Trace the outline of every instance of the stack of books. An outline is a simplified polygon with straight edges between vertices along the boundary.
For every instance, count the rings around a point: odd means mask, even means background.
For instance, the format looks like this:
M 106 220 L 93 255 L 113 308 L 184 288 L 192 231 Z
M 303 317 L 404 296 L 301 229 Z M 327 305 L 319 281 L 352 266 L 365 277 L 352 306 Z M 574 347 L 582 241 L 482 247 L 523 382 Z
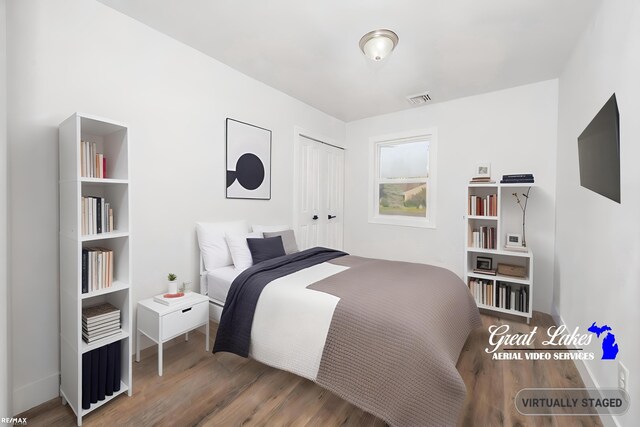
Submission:
M 165 305 L 170 306 L 183 302 L 190 297 L 190 292 L 179 292 L 175 294 L 163 294 L 157 295 L 153 297 L 154 301 Z
M 518 286 L 499 281 L 495 283 L 489 280 L 471 279 L 468 285 L 470 291 L 475 300 L 479 304 L 509 310 L 527 313 L 529 312 L 528 288 L 525 286 Z
M 513 183 L 534 183 L 534 178 L 533 174 L 513 174 L 509 175 L 503 175 L 502 178 L 501 183 L 506 183 L 504 184 Z
M 81 198 L 82 232 L 83 235 L 99 234 L 114 231 L 114 215 L 110 203 L 106 202 L 104 198 L 100 197 L 88 196 Z
M 485 197 L 477 196 L 473 195 L 469 196 L 468 211 L 469 215 L 476 216 L 497 216 L 497 194 L 492 194 Z
M 85 342 L 89 343 L 115 335 L 120 333 L 120 310 L 108 303 L 95 306 L 82 308 L 82 335 Z
M 489 177 L 475 177 L 468 181 L 472 184 L 483 183 L 490 183 L 492 184 L 496 182 Z
M 111 287 L 113 283 L 114 261 L 113 250 L 102 248 L 82 248 L 82 293 L 86 293 L 102 289 Z
M 473 248 L 496 249 L 496 231 L 495 227 L 482 226 L 472 231 L 472 241 L 470 242 Z
M 97 152 L 97 144 L 86 141 L 81 141 L 81 177 L 98 178 L 107 178 L 107 174 L 106 159 L 103 154 Z
M 107 396 L 111 396 L 121 390 L 121 342 L 117 341 L 112 343 L 85 353 L 82 356 L 82 409 L 90 409 L 91 405 L 104 400 Z

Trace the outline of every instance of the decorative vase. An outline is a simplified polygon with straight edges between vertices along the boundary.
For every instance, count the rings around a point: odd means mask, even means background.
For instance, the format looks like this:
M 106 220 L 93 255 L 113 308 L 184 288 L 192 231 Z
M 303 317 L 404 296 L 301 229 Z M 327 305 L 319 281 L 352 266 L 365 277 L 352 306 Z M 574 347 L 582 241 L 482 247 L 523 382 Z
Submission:
M 168 292 L 169 294 L 173 294 L 177 293 L 178 289 L 178 285 L 177 281 L 174 280 L 169 282 L 169 288 Z

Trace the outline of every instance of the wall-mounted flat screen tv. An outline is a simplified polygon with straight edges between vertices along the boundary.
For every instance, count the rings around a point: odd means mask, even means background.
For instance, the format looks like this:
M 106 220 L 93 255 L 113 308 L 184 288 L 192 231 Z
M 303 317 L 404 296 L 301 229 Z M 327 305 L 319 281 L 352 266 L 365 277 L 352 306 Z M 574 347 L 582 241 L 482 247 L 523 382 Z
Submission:
M 580 181 L 581 186 L 591 190 L 618 203 L 621 201 L 620 186 L 620 148 L 619 125 L 619 112 L 615 94 L 612 96 L 597 114 L 578 138 Z

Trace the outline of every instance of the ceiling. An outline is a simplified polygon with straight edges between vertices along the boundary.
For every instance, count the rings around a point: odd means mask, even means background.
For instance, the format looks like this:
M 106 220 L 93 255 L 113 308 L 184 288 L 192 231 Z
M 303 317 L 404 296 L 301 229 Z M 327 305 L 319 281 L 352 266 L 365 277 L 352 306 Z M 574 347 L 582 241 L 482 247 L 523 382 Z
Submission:
M 429 91 L 433 103 L 493 91 L 557 77 L 577 40 L 601 0 L 332 0 L 312 1 L 290 0 L 268 1 L 252 0 L 99 0 L 104 3 L 248 75 L 344 121 L 348 121 L 414 107 L 407 102 L 406 96 Z M 358 42 L 362 35 L 377 28 L 387 28 L 396 32 L 400 39 L 397 49 L 384 61 L 374 64 L 359 51 Z

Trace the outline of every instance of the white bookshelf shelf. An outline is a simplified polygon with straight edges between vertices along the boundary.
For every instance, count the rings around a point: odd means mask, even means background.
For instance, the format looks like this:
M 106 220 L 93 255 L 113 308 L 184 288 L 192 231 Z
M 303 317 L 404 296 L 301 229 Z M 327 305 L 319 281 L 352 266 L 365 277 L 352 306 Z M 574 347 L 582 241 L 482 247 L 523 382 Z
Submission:
M 126 392 L 130 389 L 128 387 L 124 382 L 121 382 L 120 389 L 119 391 L 115 392 L 110 396 L 105 396 L 105 399 L 103 401 L 99 401 L 91 406 L 91 408 L 82 410 L 82 415 L 84 416 L 88 414 L 94 410 L 109 402 L 109 401 Z
M 129 284 L 117 281 L 114 281 L 112 286 L 95 291 L 88 292 L 82 294 L 82 299 L 86 299 L 104 295 L 124 290 L 129 289 Z
M 488 254 L 499 255 L 519 257 L 529 258 L 533 254 L 529 251 L 525 252 L 515 251 L 503 250 L 493 249 L 479 248 L 471 247 L 467 247 L 467 251 L 470 252 L 484 253 Z
M 121 179 L 99 178 L 94 178 L 82 177 L 79 181 L 83 183 L 100 184 L 116 184 L 125 185 L 129 183 L 130 182 L 126 179 Z
M 496 312 L 514 315 L 528 318 L 529 320 L 532 316 L 532 312 L 523 312 L 515 310 L 505 309 L 498 307 L 477 303 L 478 308 L 486 310 L 490 310 Z
M 485 198 L 491 195 L 497 195 L 497 216 L 466 215 L 465 220 L 465 282 L 469 287 L 471 281 L 481 281 L 487 285 L 492 285 L 495 293 L 499 285 L 504 284 L 511 287 L 512 292 L 526 291 L 528 312 L 497 307 L 483 303 L 480 295 L 475 302 L 480 309 L 501 314 L 507 314 L 526 318 L 528 324 L 531 319 L 534 283 L 533 276 L 533 254 L 530 249 L 523 251 L 517 251 L 505 249 L 506 233 L 511 231 L 508 220 L 512 219 L 511 227 L 515 221 L 507 213 L 509 209 L 504 209 L 503 201 L 504 197 L 510 197 L 514 189 L 533 187 L 533 184 L 470 183 L 467 189 L 468 207 L 470 196 L 477 196 Z M 493 270 L 497 267 L 498 263 L 518 265 L 525 268 L 526 277 L 521 278 L 502 275 L 492 275 L 472 272 L 476 267 L 478 257 L 491 258 Z M 473 240 L 473 232 L 482 226 L 494 228 L 496 238 L 495 245 L 498 249 L 472 247 Z M 506 231 L 503 227 L 510 228 Z M 509 213 L 513 216 L 513 210 Z
M 130 336 L 126 330 L 120 329 L 120 332 L 111 336 L 105 338 L 91 343 L 88 343 L 82 340 L 81 347 L 81 352 L 85 353 L 104 346 L 123 339 Z
M 80 240 L 83 242 L 87 242 L 92 241 L 112 239 L 127 237 L 129 236 L 129 232 L 125 231 L 117 231 L 104 233 L 87 235 L 83 235 Z
M 78 427 L 82 425 L 83 416 L 106 404 L 118 395 L 132 393 L 131 340 L 132 317 L 131 284 L 131 227 L 129 167 L 129 129 L 123 124 L 89 115 L 76 113 L 59 125 L 60 247 L 60 359 L 61 363 L 60 382 L 60 394 L 76 415 Z M 84 410 L 82 406 L 82 355 L 118 341 L 120 342 L 120 390 Z M 83 265 L 82 260 L 82 249 L 99 246 L 113 252 L 113 281 L 112 286 L 82 294 Z M 82 308 L 108 302 L 120 310 L 120 331 L 114 335 L 88 344 L 82 338 Z M 82 235 L 82 197 L 99 197 L 110 203 L 114 214 L 115 231 L 97 234 Z M 106 178 L 92 178 L 81 176 L 83 161 L 88 162 L 87 158 L 83 159 L 82 140 L 95 144 L 96 153 L 103 154 L 106 159 Z
M 528 277 L 522 278 L 515 277 L 511 276 L 497 275 L 492 275 L 482 274 L 474 272 L 467 272 L 467 276 L 479 279 L 489 280 L 493 280 L 518 284 L 530 285 L 531 283 Z

